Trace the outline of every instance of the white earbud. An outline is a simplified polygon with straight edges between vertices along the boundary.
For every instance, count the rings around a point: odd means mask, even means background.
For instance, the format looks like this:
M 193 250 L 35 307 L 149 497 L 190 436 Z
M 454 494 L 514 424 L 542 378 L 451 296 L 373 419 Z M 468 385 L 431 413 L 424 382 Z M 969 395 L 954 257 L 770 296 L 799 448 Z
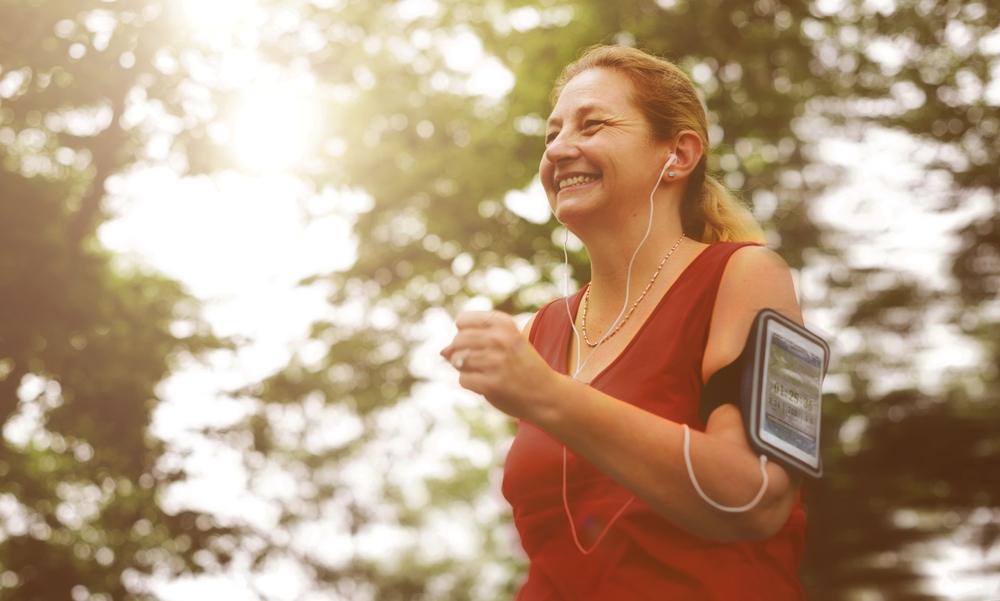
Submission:
M 671 166 L 676 163 L 677 159 L 677 154 L 671 153 L 664 167 L 663 171 L 665 171 Z M 677 175 L 674 171 L 667 172 L 668 177 L 673 178 Z

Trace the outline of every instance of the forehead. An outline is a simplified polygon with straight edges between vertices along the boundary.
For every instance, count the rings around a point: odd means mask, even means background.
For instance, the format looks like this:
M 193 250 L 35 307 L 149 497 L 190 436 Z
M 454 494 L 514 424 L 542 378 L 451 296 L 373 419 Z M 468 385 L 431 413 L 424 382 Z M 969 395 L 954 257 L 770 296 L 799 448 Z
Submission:
M 615 71 L 604 69 L 589 69 L 573 77 L 564 87 L 549 118 L 549 123 L 558 123 L 565 119 L 571 118 L 574 114 L 594 110 L 610 111 L 616 113 L 637 113 L 638 111 L 631 99 L 632 83 L 627 77 Z

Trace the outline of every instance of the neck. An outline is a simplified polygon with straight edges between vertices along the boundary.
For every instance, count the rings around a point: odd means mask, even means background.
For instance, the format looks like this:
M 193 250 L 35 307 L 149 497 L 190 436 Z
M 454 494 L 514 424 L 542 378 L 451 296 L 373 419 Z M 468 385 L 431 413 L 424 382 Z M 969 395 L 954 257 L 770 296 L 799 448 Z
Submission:
M 621 304 L 624 300 L 628 289 L 628 297 L 634 300 L 645 287 L 667 254 L 681 237 L 682 230 L 679 218 L 659 218 L 654 214 L 654 223 L 649 228 L 649 213 L 635 215 L 617 227 L 604 227 L 600 233 L 585 240 L 591 264 L 591 302 L 597 297 L 600 304 Z M 648 228 L 650 233 L 639 248 Z
M 592 257 L 592 279 L 583 302 L 583 311 L 577 313 L 578 326 L 589 346 L 594 347 L 602 338 L 587 336 L 588 323 L 586 315 L 591 314 L 590 333 L 610 337 L 627 323 L 638 306 L 647 296 L 658 297 L 663 293 L 664 282 L 670 280 L 669 276 L 660 277 L 662 270 L 670 271 L 673 266 L 667 267 L 667 261 L 672 257 L 683 241 L 679 226 L 650 229 L 648 236 L 638 249 L 632 248 L 630 254 L 608 253 Z M 628 260 L 618 260 L 619 255 Z
M 682 235 L 680 210 L 682 187 L 674 185 L 664 186 L 659 180 L 650 194 L 644 197 L 620 198 L 571 228 L 586 246 L 591 264 L 591 280 L 590 305 L 601 313 L 621 307 L 626 300 L 633 302 L 647 285 L 666 255 Z M 651 217 L 649 208 L 652 201 L 654 209 Z

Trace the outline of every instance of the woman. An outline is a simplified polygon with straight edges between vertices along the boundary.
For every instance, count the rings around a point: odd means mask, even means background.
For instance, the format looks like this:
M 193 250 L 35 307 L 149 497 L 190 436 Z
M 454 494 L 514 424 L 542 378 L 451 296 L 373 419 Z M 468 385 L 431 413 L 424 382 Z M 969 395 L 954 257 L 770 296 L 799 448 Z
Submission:
M 585 243 L 592 264 L 592 281 L 572 297 L 550 303 L 535 315 L 521 334 L 509 315 L 465 312 L 457 318 L 458 335 L 442 353 L 460 372 L 460 384 L 520 421 L 506 462 L 503 489 L 531 564 L 518 600 L 769 600 L 804 599 L 796 574 L 804 543 L 805 517 L 798 499 L 798 478 L 770 462 L 764 468 L 747 443 L 739 408 L 728 403 L 699 418 L 699 390 L 714 373 L 739 357 L 755 315 L 766 307 L 802 323 L 788 268 L 778 256 L 758 244 L 764 239 L 760 226 L 720 183 L 705 175 L 708 146 L 706 117 L 689 78 L 676 66 L 629 47 L 594 47 L 566 69 L 555 86 L 540 173 L 554 216 Z M 685 462 L 685 436 L 690 436 L 689 457 L 703 495 L 695 488 Z M 723 511 L 710 505 L 702 495 L 724 506 L 749 506 L 744 512 Z

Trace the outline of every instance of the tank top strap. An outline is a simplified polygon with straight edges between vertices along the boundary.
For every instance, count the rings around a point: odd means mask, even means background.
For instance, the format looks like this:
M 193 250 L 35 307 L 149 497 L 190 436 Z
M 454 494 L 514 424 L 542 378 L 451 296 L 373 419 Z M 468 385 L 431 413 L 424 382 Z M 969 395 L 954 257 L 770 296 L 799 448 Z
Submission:
M 677 278 L 645 325 L 647 335 L 636 340 L 638 353 L 654 353 L 668 341 L 683 349 L 683 354 L 694 359 L 696 378 L 700 383 L 701 375 L 700 371 L 701 359 L 707 346 L 711 322 L 722 278 L 729 260 L 735 252 L 744 247 L 758 245 L 751 242 L 717 242 L 709 245 L 693 260 Z
M 701 305 L 699 313 L 708 320 L 703 324 L 707 335 L 708 330 L 724 272 L 732 255 L 741 248 L 761 245 L 751 242 L 717 242 L 708 246 L 688 267 L 674 284 L 679 288 L 678 292 L 683 299 L 674 301 L 682 307 L 696 303 Z M 683 308 L 674 311 L 687 315 L 687 311 Z M 690 271 L 690 276 L 681 281 L 681 277 L 687 275 Z
M 570 341 L 572 329 L 570 314 L 575 314 L 586 288 L 582 288 L 567 299 L 562 298 L 551 301 L 542 307 L 536 315 L 529 336 L 529 340 L 538 353 L 543 357 L 552 369 L 559 373 L 565 373 L 565 362 L 566 350 Z M 570 307 L 567 312 L 567 301 Z
M 717 242 L 711 244 L 692 260 L 671 286 L 630 346 L 659 345 L 664 339 L 678 337 L 685 341 L 688 351 L 700 359 L 707 344 L 709 326 L 722 276 L 730 258 L 740 248 L 758 244 L 751 242 Z M 567 299 L 563 298 L 548 302 L 536 315 L 528 339 L 550 367 L 559 373 L 565 373 L 566 352 L 572 335 L 571 315 L 575 315 L 585 291 L 583 287 Z M 648 328 L 653 331 L 642 336 Z

